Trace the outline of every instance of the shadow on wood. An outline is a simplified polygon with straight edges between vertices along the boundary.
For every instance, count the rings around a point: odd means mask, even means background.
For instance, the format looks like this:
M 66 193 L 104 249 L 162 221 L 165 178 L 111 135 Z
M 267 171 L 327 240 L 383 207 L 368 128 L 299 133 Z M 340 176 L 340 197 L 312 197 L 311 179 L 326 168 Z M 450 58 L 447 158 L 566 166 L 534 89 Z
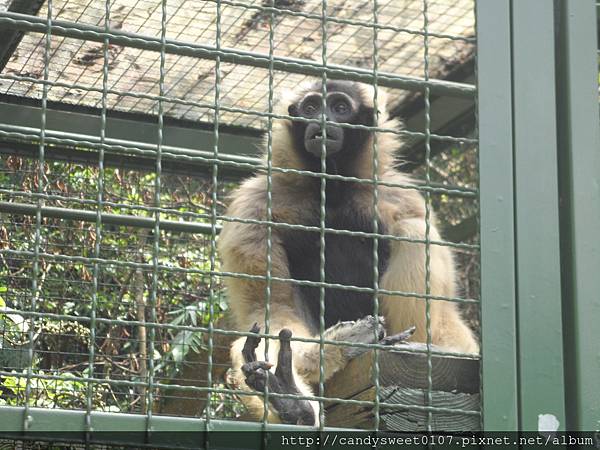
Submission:
M 393 407 L 380 407 L 380 429 L 392 431 L 426 431 L 428 411 L 422 408 L 427 406 L 427 356 L 422 353 L 403 353 L 388 351 L 379 351 L 379 402 L 397 405 Z M 431 406 L 445 409 L 432 412 L 432 430 L 437 431 L 472 431 L 480 429 L 480 398 L 479 361 L 473 359 L 439 356 L 434 355 L 432 359 L 432 381 Z M 368 352 L 351 361 L 345 370 L 335 375 L 325 386 L 325 397 L 374 402 L 376 394 L 373 379 L 373 352 Z M 372 406 L 367 406 L 330 402 L 326 407 L 326 425 L 333 427 L 372 429 L 374 425 L 374 411 Z M 425 348 L 424 344 L 407 344 L 398 347 L 408 350 Z M 466 414 L 460 411 L 470 411 Z

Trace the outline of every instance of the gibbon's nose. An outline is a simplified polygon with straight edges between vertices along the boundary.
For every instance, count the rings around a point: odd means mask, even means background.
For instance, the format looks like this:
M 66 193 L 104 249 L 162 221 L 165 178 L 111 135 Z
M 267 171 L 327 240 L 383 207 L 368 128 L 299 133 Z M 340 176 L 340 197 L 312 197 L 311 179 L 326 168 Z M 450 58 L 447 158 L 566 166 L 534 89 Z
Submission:
M 323 141 L 323 134 L 321 126 L 318 124 L 312 123 L 306 128 L 305 137 L 305 147 L 307 151 L 316 156 L 320 156 L 321 154 Z M 341 150 L 343 145 L 344 132 L 342 128 L 330 125 L 326 125 L 326 138 L 325 145 L 328 157 L 329 156 Z

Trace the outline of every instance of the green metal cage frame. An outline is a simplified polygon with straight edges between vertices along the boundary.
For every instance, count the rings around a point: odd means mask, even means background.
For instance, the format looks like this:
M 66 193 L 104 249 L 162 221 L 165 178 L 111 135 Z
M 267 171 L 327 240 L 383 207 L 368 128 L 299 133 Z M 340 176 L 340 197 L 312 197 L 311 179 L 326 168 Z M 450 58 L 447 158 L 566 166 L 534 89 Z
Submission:
M 159 38 L 108 29 L 109 1 L 104 28 L 37 17 L 34 10 L 0 11 L 0 25 L 9 45 L 23 32 L 45 33 L 48 46 L 52 36 L 63 36 L 103 43 L 105 59 L 109 43 L 161 52 L 158 126 L 141 118 L 108 116 L 105 103 L 99 112 L 70 111 L 47 102 L 24 104 L 13 98 L 0 98 L 0 151 L 41 159 L 98 161 L 99 168 L 122 162 L 155 169 L 158 176 L 165 171 L 209 170 L 215 183 L 222 176 L 235 178 L 258 168 L 270 175 L 280 169 L 251 156 L 236 154 L 236 149 L 260 142 L 257 132 L 219 124 L 219 64 L 230 62 L 269 70 L 269 112 L 249 111 L 269 121 L 282 117 L 273 113 L 273 70 L 355 80 L 381 86 L 425 92 L 425 132 L 393 131 L 420 140 L 429 159 L 432 140 L 465 142 L 479 145 L 479 191 L 431 184 L 429 177 L 419 187 L 430 204 L 430 193 L 439 192 L 478 198 L 480 203 L 482 331 L 482 419 L 484 431 L 538 430 L 540 415 L 554 415 L 560 430 L 600 430 L 600 360 L 598 356 L 600 305 L 600 244 L 592 238 L 600 226 L 600 139 L 598 110 L 597 7 L 594 0 L 548 2 L 544 0 L 477 0 L 477 88 L 469 84 L 430 79 L 427 70 L 421 80 L 378 71 L 376 55 L 373 71 L 327 64 L 327 48 L 323 47 L 322 64 L 273 56 L 273 17 L 278 8 L 263 8 L 270 16 L 270 55 L 264 55 L 221 47 L 218 36 L 215 47 L 168 40 L 165 34 L 166 0 L 162 0 L 163 28 Z M 137 430 L 147 442 L 154 431 L 285 430 L 291 427 L 212 420 L 153 416 L 151 407 L 147 415 L 125 415 L 94 412 L 90 402 L 86 411 L 54 411 L 28 407 L 0 407 L 0 431 L 14 433 L 61 431 L 84 433 L 107 430 Z M 191 128 L 189 124 L 169 121 L 162 113 L 162 102 L 184 101 L 164 96 L 164 59 L 166 53 L 214 60 L 218 71 L 214 104 L 202 105 L 215 111 L 214 129 Z M 39 228 L 42 216 L 93 222 L 99 235 L 103 224 L 123 224 L 150 229 L 192 232 L 211 236 L 211 278 L 215 271 L 217 219 L 228 220 L 211 211 L 211 225 L 161 220 L 160 198 L 155 199 L 156 206 L 145 208 L 155 217 L 146 218 L 89 211 L 43 206 L 44 193 L 23 196 L 36 204 L 0 201 L 0 212 L 34 216 Z M 432 134 L 429 97 L 434 94 L 477 101 L 478 137 L 473 139 Z M 160 268 L 157 257 L 159 241 L 155 237 L 153 262 L 148 264 L 108 261 L 113 264 L 153 269 L 153 284 Z M 98 246 L 92 259 L 96 273 L 102 261 Z M 427 60 L 427 17 L 425 0 L 424 46 Z M 377 36 L 377 5 L 375 1 L 372 29 Z M 431 241 L 427 234 L 425 245 L 465 245 Z M 106 64 L 101 94 L 108 95 Z M 211 340 L 214 331 L 212 320 L 204 330 Z M 391 239 L 375 230 L 375 249 L 379 239 Z M 0 48 L 0 61 L 5 61 L 8 48 Z M 322 239 L 326 230 L 323 215 L 319 229 Z M 428 304 L 437 299 L 428 292 L 423 297 Z M 54 144 L 51 156 L 45 153 L 45 144 Z M 90 329 L 99 320 L 91 310 Z M 45 91 L 54 84 L 46 79 L 41 81 Z M 327 17 L 325 11 L 321 19 L 325 37 Z M 266 142 L 269 151 L 272 144 L 269 125 Z M 38 241 L 31 256 L 40 258 Z M 35 300 L 32 311 L 23 313 L 35 320 Z M 316 399 L 323 400 L 323 379 Z M 321 275 L 321 308 L 325 286 Z M 100 190 L 96 205 L 105 204 Z M 160 176 L 156 178 L 156 192 L 160 193 Z M 375 400 L 376 425 L 380 404 Z M 147 324 L 150 334 L 159 324 Z M 432 348 L 426 354 L 431 369 Z M 377 285 L 372 290 L 376 299 L 380 290 Z M 0 191 L 14 201 L 11 191 Z M 267 227 L 277 226 L 268 218 Z M 37 270 L 34 265 L 33 293 Z

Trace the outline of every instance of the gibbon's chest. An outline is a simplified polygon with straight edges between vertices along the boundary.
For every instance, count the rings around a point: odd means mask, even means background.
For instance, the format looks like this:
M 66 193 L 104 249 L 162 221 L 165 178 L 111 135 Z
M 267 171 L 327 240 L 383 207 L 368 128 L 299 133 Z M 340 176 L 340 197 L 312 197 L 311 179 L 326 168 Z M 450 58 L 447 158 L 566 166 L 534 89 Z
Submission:
M 360 287 L 373 287 L 374 273 L 374 241 L 372 237 L 357 236 L 333 232 L 325 232 L 325 282 Z M 283 245 L 287 254 L 291 277 L 297 280 L 320 281 L 320 231 L 288 230 L 282 232 Z M 325 288 L 325 326 L 329 327 L 341 321 L 355 320 L 373 314 L 373 293 L 340 288 Z M 356 232 L 374 233 L 373 216 L 361 210 L 355 202 L 348 199 L 333 207 L 326 207 L 326 228 Z M 317 326 L 320 309 L 320 296 L 319 287 L 297 285 L 303 301 Z M 378 239 L 378 260 L 379 276 L 383 275 L 389 259 L 389 240 Z M 313 217 L 306 225 L 319 227 L 319 217 Z M 386 233 L 383 224 L 378 225 L 378 234 Z

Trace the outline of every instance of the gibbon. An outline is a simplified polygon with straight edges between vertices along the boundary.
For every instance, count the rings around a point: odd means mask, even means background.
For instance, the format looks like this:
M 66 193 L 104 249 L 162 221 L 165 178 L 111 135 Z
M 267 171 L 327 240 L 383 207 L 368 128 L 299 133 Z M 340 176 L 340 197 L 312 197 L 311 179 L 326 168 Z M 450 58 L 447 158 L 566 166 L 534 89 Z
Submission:
M 239 338 L 232 344 L 231 353 L 234 383 L 244 390 L 263 392 L 266 382 L 270 393 L 313 395 L 313 386 L 319 382 L 319 343 L 295 341 L 290 337 L 319 338 L 320 295 L 318 286 L 281 280 L 320 281 L 320 231 L 281 226 L 276 223 L 320 227 L 321 177 L 304 174 L 273 171 L 271 179 L 272 204 L 271 259 L 271 284 L 269 334 L 279 334 L 279 339 L 269 340 L 268 358 L 264 358 L 264 342 L 258 337 Z M 246 222 L 229 221 L 224 225 L 218 242 L 223 271 L 235 273 L 226 277 L 232 323 L 237 331 L 265 332 L 266 280 L 259 278 L 267 276 L 267 225 L 255 221 L 267 221 L 267 174 L 259 174 L 245 181 L 233 194 L 227 215 Z M 369 180 L 373 178 L 373 150 L 374 130 L 336 126 L 338 122 L 374 127 L 374 92 L 371 86 L 345 81 L 327 81 L 324 112 L 321 83 L 305 86 L 284 97 L 277 113 L 308 119 L 326 118 L 326 173 Z M 325 292 L 325 340 L 392 344 L 407 337 L 405 330 L 415 326 L 412 342 L 427 342 L 425 299 L 402 296 L 379 295 L 380 317 L 373 317 L 373 293 L 326 287 Z M 393 151 L 400 147 L 396 134 L 377 131 L 378 180 L 404 187 L 378 185 L 378 233 L 422 240 L 426 238 L 426 209 L 424 199 L 416 189 L 406 188 L 411 179 L 394 169 Z M 373 288 L 373 238 L 330 232 L 325 232 L 325 283 Z M 325 225 L 327 229 L 374 233 L 373 184 L 350 180 L 326 179 Z M 321 123 L 281 119 L 274 121 L 272 135 L 272 166 L 320 173 L 323 136 Z M 379 287 L 385 290 L 422 294 L 426 292 L 426 244 L 379 238 L 378 243 Z M 431 300 L 432 343 L 450 351 L 477 353 L 478 345 L 454 302 Z M 318 425 L 318 401 L 269 396 L 268 417 L 269 422 Z M 449 247 L 430 244 L 430 295 L 455 297 L 455 268 Z M 364 350 L 350 346 L 324 345 L 325 380 L 345 367 L 348 361 Z M 263 396 L 242 395 L 242 400 L 257 420 L 263 417 Z M 379 127 L 399 129 L 399 123 L 386 117 L 384 91 L 378 91 Z M 429 240 L 441 240 L 432 213 Z M 234 274 L 248 274 L 258 277 L 250 278 Z

